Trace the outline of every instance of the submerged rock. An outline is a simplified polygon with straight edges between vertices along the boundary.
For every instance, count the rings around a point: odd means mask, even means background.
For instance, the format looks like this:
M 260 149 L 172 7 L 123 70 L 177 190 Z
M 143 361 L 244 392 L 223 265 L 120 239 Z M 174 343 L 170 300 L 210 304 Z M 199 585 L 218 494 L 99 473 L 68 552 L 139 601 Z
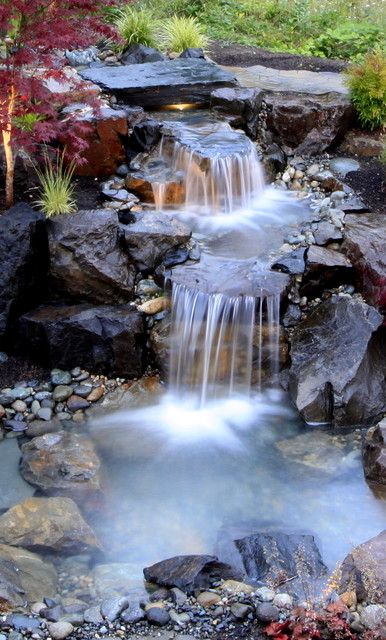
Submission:
M 116 211 L 100 210 L 80 211 L 74 214 L 55 217 L 49 221 L 48 228 L 50 255 L 50 277 L 55 291 L 82 301 L 86 300 L 103 304 L 124 302 L 133 298 L 135 270 L 128 260 L 120 245 L 118 217 Z
M 177 587 L 183 591 L 190 593 L 197 589 L 209 588 L 220 579 L 240 579 L 240 573 L 229 565 L 219 562 L 217 556 L 199 555 L 187 555 L 183 556 L 177 556 L 157 563 L 143 570 L 145 578 L 148 582 L 153 582 L 160 586 Z
M 80 364 L 83 368 L 97 372 L 130 377 L 141 375 L 144 364 L 145 327 L 143 314 L 132 305 L 121 305 L 115 306 L 105 305 L 96 307 L 88 304 L 78 305 L 52 305 L 40 308 L 23 316 L 19 322 L 19 344 L 25 353 L 30 353 L 37 359 L 50 365 L 70 368 Z
M 305 421 L 309 423 L 332 423 L 337 426 L 370 425 L 382 415 L 386 408 L 386 386 L 384 374 L 386 357 L 381 345 L 382 335 L 376 330 L 382 325 L 382 317 L 377 311 L 360 300 L 344 296 L 332 296 L 332 298 L 320 305 L 303 321 L 296 327 L 291 339 L 291 356 L 292 362 L 289 375 L 289 387 L 292 398 Z
M 1 283 L 0 298 L 0 341 L 2 340 L 6 331 L 11 328 L 11 324 L 19 314 L 35 306 L 44 297 L 46 290 L 46 273 L 48 269 L 48 248 L 45 218 L 43 214 L 32 209 L 28 204 L 19 203 L 0 216 L 0 279 Z
M 383 485 L 386 485 L 386 418 L 377 425 L 369 429 L 366 435 L 363 445 L 363 461 L 365 477 L 368 481 Z
M 75 554 L 99 550 L 100 545 L 91 528 L 84 520 L 76 504 L 70 498 L 57 497 L 55 498 L 30 498 L 12 508 L 0 517 L 0 543 L 26 548 L 33 551 L 48 552 L 56 552 L 68 554 Z
M 386 529 L 380 533 L 380 534 L 356 547 L 347 555 L 342 564 L 341 569 L 341 575 L 339 587 L 339 593 L 354 591 L 359 602 L 386 604 Z
M 0 441 L 0 485 L 1 489 L 0 496 L 0 512 L 5 511 L 21 501 L 32 496 L 34 492 L 33 487 L 24 481 L 19 472 L 19 463 L 21 455 L 19 444 L 15 438 Z
M 26 550 L 2 544 L 0 544 L 0 609 L 12 608 L 20 605 L 26 602 L 41 602 L 45 597 L 50 598 L 54 597 L 57 591 L 57 574 L 55 568 L 50 562 L 42 560 L 39 555 Z
M 83 436 L 74 433 L 62 431 L 54 434 L 48 434 L 34 438 L 29 442 L 22 445 L 22 457 L 20 471 L 25 480 L 47 495 L 56 496 L 67 496 L 77 500 L 85 499 L 100 495 L 100 462 L 91 440 Z

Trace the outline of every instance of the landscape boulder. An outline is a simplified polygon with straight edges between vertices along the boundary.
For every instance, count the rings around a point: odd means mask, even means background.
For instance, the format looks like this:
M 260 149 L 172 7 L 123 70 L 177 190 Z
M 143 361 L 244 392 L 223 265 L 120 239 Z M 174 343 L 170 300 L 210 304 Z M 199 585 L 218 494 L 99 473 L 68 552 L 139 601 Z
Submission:
M 267 106 L 268 113 L 266 122 L 268 131 L 272 133 L 278 143 L 287 147 L 296 155 L 314 155 L 321 154 L 342 137 L 354 121 L 354 110 L 347 95 L 336 93 L 315 94 L 291 92 L 267 92 L 264 99 Z
M 214 112 L 222 117 L 231 117 L 231 125 L 239 128 L 243 128 L 251 139 L 255 140 L 257 135 L 260 109 L 264 95 L 262 90 L 254 88 L 238 88 L 224 88 L 218 89 L 211 94 L 211 106 Z
M 125 49 L 125 50 L 120 57 L 120 62 L 126 65 L 135 64 L 140 64 L 150 62 L 155 62 L 164 60 L 165 56 L 159 51 L 151 47 L 146 46 L 142 44 L 134 44 Z
M 25 480 L 37 488 L 44 494 L 48 496 L 66 496 L 78 501 L 86 500 L 101 495 L 100 461 L 95 451 L 92 441 L 84 436 L 75 433 L 62 431 L 57 433 L 47 434 L 32 439 L 21 446 L 22 456 L 20 470 Z
M 0 612 L 15 608 L 25 603 L 40 602 L 45 598 L 54 598 L 57 592 L 58 577 L 54 566 L 46 560 L 42 560 L 40 556 L 27 550 L 11 546 L 0 544 Z
M 383 220 L 375 216 L 359 214 L 348 214 L 345 219 L 345 225 L 343 249 L 353 264 L 356 275 L 358 288 L 369 303 L 386 311 L 386 225 Z
M 0 279 L 1 283 L 0 294 L 0 343 L 2 343 L 6 333 L 19 314 L 35 306 L 42 300 L 46 292 L 46 276 L 48 268 L 48 247 L 45 218 L 43 214 L 32 209 L 28 204 L 19 203 L 0 216 Z
M 323 247 L 311 245 L 307 251 L 306 268 L 301 287 L 301 295 L 307 295 L 314 294 L 321 291 L 326 288 L 333 288 L 343 284 L 347 284 L 351 283 L 353 278 L 351 262 L 345 255 L 338 251 Z
M 128 259 L 120 245 L 118 215 L 115 211 L 99 209 L 100 210 L 86 210 L 64 216 L 58 216 L 48 221 L 48 229 L 50 256 L 50 277 L 53 291 L 76 299 L 106 304 L 124 302 L 131 299 L 133 295 L 135 268 L 128 263 Z
M 47 365 L 64 369 L 80 366 L 90 371 L 103 373 L 112 376 L 136 377 L 142 374 L 144 369 L 144 352 L 146 339 L 144 315 L 132 305 L 116 305 L 93 306 L 88 304 L 78 305 L 52 305 L 44 306 L 23 316 L 19 321 L 18 340 L 19 348 Z
M 383 419 L 378 425 L 371 427 L 368 431 L 364 440 L 362 454 L 363 452 L 363 461 L 365 477 L 370 482 L 382 485 L 386 485 L 386 419 Z
M 354 591 L 358 602 L 365 602 L 373 604 L 386 604 L 386 529 L 376 536 L 354 548 L 346 557 L 341 566 L 341 577 L 338 592 L 342 593 Z
M 334 295 L 311 312 L 308 317 L 297 325 L 291 337 L 291 367 L 289 373 L 289 388 L 292 399 L 304 420 L 311 424 L 331 423 L 336 426 L 371 425 L 381 417 L 386 408 L 386 389 L 385 374 L 386 355 L 382 343 L 382 332 L 377 330 L 382 324 L 383 318 L 377 310 L 369 306 L 360 299 Z
M 100 550 L 100 545 L 93 531 L 83 518 L 76 504 L 70 498 L 58 497 L 45 498 L 39 497 L 28 499 L 10 509 L 0 517 L 0 543 L 24 548 L 38 552 L 55 552 L 65 554 L 76 554 Z

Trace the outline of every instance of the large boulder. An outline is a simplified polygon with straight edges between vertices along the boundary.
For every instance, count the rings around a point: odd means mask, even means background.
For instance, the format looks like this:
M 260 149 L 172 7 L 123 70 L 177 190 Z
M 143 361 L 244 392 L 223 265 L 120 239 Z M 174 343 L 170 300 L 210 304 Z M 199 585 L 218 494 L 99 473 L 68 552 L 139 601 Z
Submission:
M 147 213 L 136 217 L 134 222 L 121 226 L 124 236 L 124 245 L 127 253 L 130 259 L 141 272 L 147 273 L 153 271 L 162 261 L 166 252 L 188 242 L 191 235 L 190 229 L 183 223 L 161 213 Z
M 18 607 L 28 602 L 41 602 L 45 597 L 50 598 L 56 597 L 57 589 L 57 574 L 53 565 L 49 561 L 44 561 L 36 554 L 26 550 L 11 546 L 0 544 L 0 610 L 6 610 Z
M 264 94 L 262 90 L 254 88 L 221 88 L 213 92 L 211 96 L 211 106 L 215 113 L 223 117 L 230 117 L 231 126 L 242 127 L 252 139 L 256 139 L 258 128 L 258 122 L 259 114 Z
M 133 295 L 135 268 L 128 263 L 127 257 L 120 246 L 118 217 L 116 212 L 109 210 L 88 210 L 69 215 L 55 217 L 48 222 L 48 229 L 50 256 L 50 277 L 54 291 L 77 299 L 103 303 L 113 303 L 124 302 L 131 299 Z
M 386 529 L 378 535 L 354 548 L 346 557 L 341 566 L 341 575 L 339 587 L 339 593 L 351 592 L 355 591 L 358 602 L 386 604 Z
M 214 64 L 201 59 L 180 59 L 145 63 L 141 65 L 109 67 L 98 67 L 81 71 L 80 75 L 85 79 L 97 84 L 106 92 L 113 95 L 124 104 L 152 107 L 181 103 L 208 104 L 210 100 L 210 95 L 216 88 L 237 86 L 237 81 L 233 75 Z
M 88 304 L 79 305 L 58 305 L 44 306 L 23 316 L 19 322 L 19 348 L 47 365 L 64 369 L 80 366 L 88 370 L 118 376 L 135 377 L 141 375 L 144 367 L 145 323 L 143 314 L 131 305 L 105 306 L 96 307 Z
M 22 455 L 20 471 L 25 480 L 37 488 L 44 494 L 48 496 L 67 496 L 77 501 L 84 500 L 99 496 L 101 491 L 100 466 L 100 461 L 95 451 L 92 441 L 84 436 L 74 433 L 63 431 L 36 437 L 22 445 Z
M 94 552 L 100 549 L 100 545 L 93 531 L 83 518 L 76 504 L 70 498 L 58 497 L 48 498 L 41 497 L 37 498 L 30 498 L 12 508 L 0 517 L 0 543 L 20 547 L 39 552 L 57 552 L 67 554 L 75 554 L 87 552 Z
M 46 275 L 48 268 L 48 246 L 44 215 L 32 209 L 28 204 L 19 203 L 0 216 L 0 279 L 1 283 L 0 296 L 0 343 L 6 332 L 19 314 L 35 306 L 45 296 L 46 282 Z
M 359 299 L 336 295 L 313 310 L 309 316 L 296 327 L 291 338 L 291 367 L 289 373 L 289 387 L 292 398 L 304 420 L 311 424 L 332 423 L 336 426 L 371 425 L 381 417 L 386 408 L 386 389 L 385 374 L 386 355 L 382 345 L 382 333 L 376 330 L 382 325 L 383 318 L 380 313 Z
M 382 219 L 361 214 L 346 215 L 343 249 L 352 262 L 356 273 L 358 286 L 367 301 L 371 304 L 386 310 L 386 225 Z
M 78 132 L 88 146 L 82 152 L 82 158 L 84 162 L 76 166 L 76 174 L 82 176 L 103 177 L 110 176 L 125 159 L 125 140 L 128 134 L 128 124 L 125 110 L 118 110 L 102 105 L 96 110 L 84 104 L 74 104 L 64 109 L 64 114 L 69 114 L 81 125 Z
M 173 587 L 177 587 L 185 592 L 190 593 L 197 589 L 209 588 L 220 579 L 240 579 L 240 573 L 228 565 L 218 561 L 217 556 L 201 555 L 185 555 L 170 558 L 157 563 L 143 570 L 144 576 L 147 581 L 155 583 L 160 586 Z
M 268 111 L 267 120 L 267 128 L 278 142 L 288 147 L 294 154 L 305 155 L 321 154 L 342 136 L 354 121 L 354 110 L 347 95 L 339 93 L 327 93 L 319 95 L 315 94 L 291 92 L 269 92 L 264 96 Z
M 363 461 L 365 477 L 370 482 L 382 485 L 386 485 L 386 418 L 377 425 L 370 428 L 367 433 L 363 445 Z

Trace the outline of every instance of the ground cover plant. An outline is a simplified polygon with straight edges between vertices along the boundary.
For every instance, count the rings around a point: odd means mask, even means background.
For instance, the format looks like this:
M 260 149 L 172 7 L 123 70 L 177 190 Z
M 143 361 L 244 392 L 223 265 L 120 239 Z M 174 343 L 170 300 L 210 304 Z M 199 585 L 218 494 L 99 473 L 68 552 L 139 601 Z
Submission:
M 386 126 L 386 54 L 380 50 L 367 54 L 362 63 L 350 67 L 347 72 L 348 80 L 348 85 L 350 89 L 351 99 L 356 109 L 361 123 L 365 128 L 374 129 L 381 128 Z

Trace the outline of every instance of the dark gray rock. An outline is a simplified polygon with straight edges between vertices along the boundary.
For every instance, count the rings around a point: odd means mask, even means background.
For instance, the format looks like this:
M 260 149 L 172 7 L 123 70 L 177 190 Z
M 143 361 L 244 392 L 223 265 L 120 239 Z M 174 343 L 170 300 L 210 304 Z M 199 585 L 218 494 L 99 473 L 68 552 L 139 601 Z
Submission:
M 135 44 L 127 48 L 123 53 L 120 58 L 121 63 L 126 65 L 148 63 L 156 62 L 160 61 L 165 60 L 165 56 L 159 51 L 153 48 L 140 44 Z
M 134 606 L 130 606 L 121 613 L 120 618 L 124 623 L 129 624 L 135 624 L 139 622 L 145 618 L 145 613 L 141 607 L 137 605 L 132 605 Z
M 376 536 L 354 548 L 346 557 L 341 566 L 341 577 L 338 592 L 343 593 L 347 591 L 355 591 L 358 602 L 377 603 L 386 605 L 386 529 Z
M 83 50 L 74 50 L 72 51 L 68 50 L 64 53 L 70 65 L 74 67 L 90 65 L 93 61 L 94 62 L 98 60 L 98 50 L 94 45 Z
M 279 618 L 280 612 L 278 608 L 274 605 L 270 603 L 266 602 L 261 602 L 256 607 L 256 616 L 259 621 L 265 623 L 269 623 L 273 621 L 277 621 Z
M 341 231 L 337 227 L 331 223 L 327 221 L 321 221 L 318 225 L 316 230 L 312 231 L 314 236 L 316 244 L 322 246 L 334 242 L 342 240 L 343 236 Z
M 252 139 L 256 139 L 258 128 L 258 122 L 259 114 L 264 94 L 263 90 L 252 88 L 222 88 L 213 92 L 211 96 L 211 106 L 215 113 L 221 116 L 232 116 L 231 124 L 239 129 L 241 126 Z
M 306 268 L 301 287 L 301 295 L 309 296 L 311 293 L 314 295 L 327 288 L 333 288 L 343 284 L 348 284 L 352 282 L 353 278 L 353 272 L 351 263 L 345 255 L 338 251 L 314 245 L 311 245 L 307 251 Z
M 0 216 L 0 280 L 1 284 L 0 297 L 0 344 L 17 317 L 17 316 L 38 304 L 46 294 L 46 275 L 48 268 L 48 247 L 45 218 L 43 214 L 32 209 L 28 204 L 19 203 Z M 7 347 L 11 346 L 7 342 Z
M 179 59 L 171 61 L 164 61 L 142 64 L 140 68 L 136 65 L 132 67 L 105 67 L 85 70 L 81 72 L 81 77 L 98 85 L 106 92 L 112 94 L 120 101 L 126 104 L 132 104 L 147 107 L 154 107 L 168 104 L 187 103 L 208 104 L 210 100 L 210 95 L 216 88 L 237 86 L 237 81 L 233 76 L 216 65 L 200 59 Z
M 187 48 L 180 54 L 179 58 L 183 58 L 184 59 L 188 58 L 192 59 L 205 59 L 205 54 L 202 48 Z
M 18 613 L 13 613 L 6 616 L 4 622 L 0 623 L 0 627 L 4 625 L 10 626 L 17 631 L 26 631 L 35 632 L 40 629 L 40 622 L 41 622 L 38 618 L 30 617 L 24 614 Z
M 128 259 L 120 245 L 118 215 L 113 210 L 100 210 L 80 211 L 74 214 L 53 218 L 48 223 L 48 230 L 50 254 L 50 278 L 55 294 L 60 293 L 78 300 L 105 303 L 118 303 L 130 300 L 133 295 L 135 272 L 134 267 L 128 263 Z
M 336 426 L 371 425 L 381 417 L 386 408 L 386 385 L 384 373 L 386 362 L 386 356 L 382 341 L 382 333 L 376 330 L 381 326 L 383 319 L 380 313 L 360 300 L 346 296 L 332 296 L 329 300 L 320 305 L 303 321 L 296 327 L 291 339 L 291 358 L 292 362 L 289 375 L 289 389 L 293 400 L 304 420 L 309 423 L 332 423 Z
M 386 420 L 384 419 L 377 425 L 369 429 L 366 435 L 363 445 L 363 463 L 365 476 L 368 481 L 382 485 L 386 485 Z
M 143 315 L 134 307 L 129 305 L 107 306 L 95 307 L 87 304 L 70 306 L 64 305 L 43 307 L 23 316 L 19 322 L 19 346 L 26 352 L 45 363 L 66 368 L 79 364 L 85 369 L 112 375 L 121 375 L 131 377 L 141 375 L 144 364 L 145 327 Z
M 296 326 L 301 319 L 302 313 L 299 305 L 289 304 L 287 309 L 283 317 L 283 324 L 285 328 Z
M 241 579 L 240 572 L 234 569 L 230 566 L 219 561 L 216 556 L 200 555 L 187 555 L 183 556 L 178 556 L 162 561 L 144 569 L 144 575 L 146 580 L 161 586 L 176 587 L 187 593 L 191 593 L 196 589 L 201 589 L 210 588 L 212 584 L 220 579 Z
M 128 146 L 131 152 L 139 153 L 148 151 L 154 147 L 160 140 L 161 136 L 161 123 L 158 121 L 148 117 L 147 119 L 143 120 L 134 126 L 131 134 L 128 140 Z
M 87 623 L 98 624 L 102 624 L 103 620 L 100 610 L 100 606 L 95 605 L 89 608 L 84 611 L 84 621 Z
M 147 213 L 137 217 L 134 223 L 121 226 L 124 236 L 124 244 L 127 252 L 130 259 L 141 272 L 150 272 L 163 261 L 165 255 L 168 250 L 176 248 L 185 243 L 189 240 L 191 233 L 189 228 L 181 222 L 167 216 L 161 213 Z
M 268 145 L 264 153 L 263 163 L 266 171 L 271 180 L 274 181 L 278 172 L 283 172 L 287 165 L 287 158 L 284 152 L 278 144 L 273 143 Z
M 299 248 L 289 253 L 284 255 L 279 258 L 272 264 L 271 268 L 282 272 L 288 274 L 300 274 L 304 272 L 305 268 L 305 248 Z
M 168 373 L 170 357 L 170 318 L 169 316 L 155 324 L 150 334 L 150 345 L 156 365 L 164 379 L 168 379 Z
M 103 618 L 111 622 L 115 621 L 123 611 L 127 608 L 129 604 L 129 598 L 110 597 L 103 601 L 102 602 L 100 608 L 101 614 Z
M 146 610 L 146 615 L 147 621 L 151 624 L 158 626 L 164 626 L 169 623 L 171 619 L 169 614 L 167 610 L 163 608 L 157 607 L 152 607 Z
M 277 144 L 286 145 L 294 154 L 303 155 L 311 155 L 320 154 L 330 147 L 351 125 L 354 120 L 354 111 L 348 96 L 332 92 L 318 95 L 290 92 L 270 92 L 265 94 L 265 100 L 268 110 L 267 125 L 268 131 L 272 133 Z

